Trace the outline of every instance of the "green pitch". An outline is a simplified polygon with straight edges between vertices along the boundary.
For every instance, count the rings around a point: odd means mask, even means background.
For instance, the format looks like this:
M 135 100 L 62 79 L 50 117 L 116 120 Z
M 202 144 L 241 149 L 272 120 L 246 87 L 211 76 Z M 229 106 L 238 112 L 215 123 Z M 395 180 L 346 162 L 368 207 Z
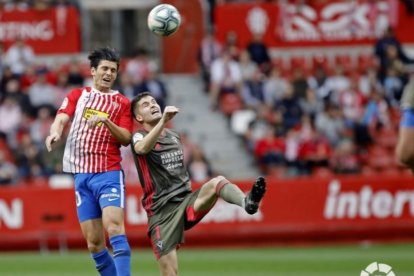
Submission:
M 360 275 L 360 271 L 373 262 L 383 263 L 391 265 L 396 276 L 403 276 L 414 275 L 414 244 L 387 244 L 364 246 L 356 245 L 308 246 L 264 248 L 210 249 L 193 249 L 185 247 L 179 251 L 179 268 L 181 276 L 209 276 L 213 275 L 236 276 L 328 276 Z M 12 253 L 8 252 L 0 253 L 0 276 L 15 276 L 19 275 L 30 276 L 74 276 L 98 275 L 94 269 L 94 265 L 87 252 L 83 251 L 70 251 L 62 255 L 56 252 L 41 255 L 37 252 L 25 253 Z M 153 257 L 152 252 L 147 249 L 133 251 L 132 259 L 133 275 L 158 276 L 158 267 Z

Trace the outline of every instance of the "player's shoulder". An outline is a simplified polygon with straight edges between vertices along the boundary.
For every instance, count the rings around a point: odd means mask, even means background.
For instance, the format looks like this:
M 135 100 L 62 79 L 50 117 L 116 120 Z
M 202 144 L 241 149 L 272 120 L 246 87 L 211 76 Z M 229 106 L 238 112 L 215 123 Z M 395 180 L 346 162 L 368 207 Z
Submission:
M 177 138 L 180 138 L 180 136 L 179 132 L 178 132 L 174 130 L 169 128 L 165 128 L 166 132 L 171 135 Z
M 137 131 L 133 133 L 131 140 L 132 140 L 132 144 L 134 144 L 142 140 L 147 134 L 146 130 L 140 129 L 138 130 Z

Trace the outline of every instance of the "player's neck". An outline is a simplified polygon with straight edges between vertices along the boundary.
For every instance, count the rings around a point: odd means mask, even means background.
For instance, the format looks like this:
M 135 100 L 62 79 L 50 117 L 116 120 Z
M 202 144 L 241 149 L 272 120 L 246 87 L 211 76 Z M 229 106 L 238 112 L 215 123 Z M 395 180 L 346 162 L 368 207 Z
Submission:
M 110 93 L 112 91 L 111 88 L 105 87 L 103 87 L 95 85 L 93 88 L 98 91 L 102 93 Z

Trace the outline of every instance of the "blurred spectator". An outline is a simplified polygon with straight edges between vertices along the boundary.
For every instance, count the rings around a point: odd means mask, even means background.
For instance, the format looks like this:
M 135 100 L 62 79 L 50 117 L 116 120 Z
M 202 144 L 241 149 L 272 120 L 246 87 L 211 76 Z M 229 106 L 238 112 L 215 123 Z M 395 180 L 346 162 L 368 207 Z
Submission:
M 123 73 L 122 73 L 117 77 L 118 82 L 115 87 L 114 89 L 119 91 L 131 100 L 133 99 L 136 93 L 136 89 L 134 84 L 130 75 Z
M 28 94 L 31 102 L 33 106 L 36 110 L 42 106 L 46 105 L 53 107 L 55 106 L 58 98 L 55 90 L 55 86 L 54 86 L 47 82 L 47 72 L 43 71 L 39 71 L 37 74 L 37 78 L 35 82 L 28 90 Z
M 190 177 L 193 181 L 200 183 L 204 183 L 205 182 L 213 176 L 213 172 L 210 164 L 199 145 L 194 145 L 192 148 L 191 154 L 187 166 Z
M 157 101 L 160 106 L 161 110 L 164 110 L 166 103 L 168 95 L 168 93 L 166 87 L 163 81 L 158 76 L 156 71 L 149 71 L 146 78 L 142 81 L 140 85 L 136 86 L 135 91 L 136 95 L 143 92 L 150 92 L 151 94 Z
M 299 153 L 301 162 L 303 162 L 303 167 L 308 174 L 311 174 L 314 169 L 318 167 L 328 167 L 331 154 L 331 147 L 329 141 L 324 137 L 318 132 L 318 131 L 314 130 L 310 132 L 310 138 L 303 141 L 300 148 Z
M 268 50 L 263 40 L 263 35 L 258 33 L 254 33 L 252 41 L 247 45 L 247 48 L 246 48 L 249 53 L 252 60 L 258 65 L 262 72 L 267 73 L 270 71 L 270 60 L 271 62 L 268 52 Z
M 392 67 L 391 67 L 386 70 L 386 75 L 384 79 L 384 91 L 387 99 L 391 106 L 396 107 L 400 106 L 399 105 L 399 101 L 401 97 L 404 86 L 404 82 L 403 81 L 398 75 L 398 73 L 396 69 Z
M 254 152 L 256 160 L 258 161 L 259 165 L 263 172 L 268 174 L 277 170 L 285 167 L 285 140 L 282 138 L 276 137 L 275 132 L 275 128 L 268 124 L 265 134 L 263 138 L 257 140 Z
M 214 38 L 214 33 L 210 31 L 211 32 L 207 32 L 205 36 L 201 42 L 198 53 L 198 57 L 197 57 L 204 86 L 204 91 L 208 93 L 209 89 L 211 76 L 211 64 L 215 59 L 219 58 L 222 48 L 221 44 Z
M 238 44 L 238 40 L 237 33 L 233 31 L 229 31 L 226 35 L 225 41 L 223 47 L 223 49 L 226 49 L 232 59 L 237 60 L 239 59 L 239 57 L 241 50 Z
M 11 80 L 18 80 L 18 76 L 17 76 L 12 72 L 10 67 L 9 66 L 5 66 L 3 69 L 3 75 L 1 80 L 0 81 L 0 93 L 2 96 L 2 98 L 0 98 L 0 104 L 3 99 L 4 99 L 7 87 L 8 82 Z
M 323 66 L 319 66 L 315 69 L 315 73 L 308 78 L 308 86 L 316 92 L 316 95 L 319 100 L 323 100 L 326 101 L 329 99 L 330 89 L 327 85 L 327 78 L 328 78 L 325 70 Z
M 22 112 L 20 107 L 16 99 L 8 95 L 0 106 L 0 132 L 1 132 L 7 135 L 9 143 L 15 139 L 15 135 L 22 118 Z
M 407 56 L 402 48 L 401 43 L 395 35 L 394 31 L 392 27 L 388 27 L 381 38 L 376 41 L 374 49 L 376 57 L 378 58 L 380 63 L 379 76 L 382 81 L 385 76 L 388 65 L 387 50 L 388 46 L 394 46 L 396 49 L 398 59 L 402 61 L 405 64 L 410 63 L 414 63 L 414 59 Z
M 23 74 L 20 77 L 20 85 L 22 92 L 27 93 L 31 85 L 36 82 L 37 78 L 36 66 L 33 64 L 25 67 Z
M 71 87 L 69 83 L 68 76 L 67 72 L 61 71 L 59 73 L 58 71 L 56 78 L 57 78 L 56 82 L 57 82 L 55 87 L 54 88 L 56 101 L 54 105 L 56 109 L 58 109 L 69 91 L 70 91 Z
M 5 65 L 9 66 L 14 74 L 20 77 L 24 72 L 25 68 L 33 63 L 35 59 L 35 55 L 32 48 L 28 45 L 25 42 L 22 38 L 17 38 L 15 42 L 7 51 L 5 55 Z
M 349 78 L 345 75 L 343 66 L 338 64 L 336 64 L 334 70 L 335 70 L 335 74 L 333 75 L 328 77 L 326 81 L 326 86 L 329 92 L 329 100 L 331 103 L 338 104 L 339 96 L 342 91 L 348 90 L 350 86 L 350 82 Z
M 227 93 L 231 93 L 239 95 L 241 90 L 242 80 L 241 71 L 238 62 L 232 60 L 229 50 L 224 50 L 220 58 L 215 60 L 212 65 L 211 72 L 211 92 L 210 90 L 211 103 L 213 110 L 218 108 L 220 96 Z
M 72 59 L 69 65 L 68 72 L 68 85 L 70 86 L 77 87 L 81 86 L 80 87 L 84 86 L 85 79 L 82 72 L 81 65 L 79 61 L 75 59 Z
M 5 91 L 7 96 L 13 98 L 18 104 L 19 105 L 22 112 L 29 115 L 30 116 L 34 116 L 34 110 L 29 97 L 27 94 L 23 93 L 20 87 L 19 81 L 16 79 L 11 79 L 7 84 L 6 89 Z
M 299 130 L 295 128 L 291 128 L 291 129 L 287 131 L 285 145 L 285 160 L 287 168 L 286 172 L 287 176 L 294 176 L 299 175 L 303 173 L 303 167 L 301 163 L 299 161 L 299 157 L 301 141 Z
M 269 127 L 269 123 L 268 119 L 272 112 L 271 108 L 267 106 L 262 106 L 262 108 L 258 109 L 256 118 L 249 125 L 247 131 L 244 136 L 246 143 L 248 149 L 252 152 L 254 152 L 256 145 L 257 140 L 262 139 L 265 135 Z M 280 115 L 280 111 L 275 111 L 279 112 Z
M 306 96 L 306 92 L 308 88 L 308 83 L 305 74 L 304 69 L 300 67 L 296 67 L 298 68 L 293 69 L 293 78 L 291 82 L 293 88 L 293 92 L 296 98 L 300 99 L 304 99 Z
M 337 105 L 332 104 L 328 104 L 325 108 L 325 110 L 317 115 L 315 120 L 315 124 L 316 130 L 322 134 L 322 135 L 328 139 L 331 145 L 335 146 L 339 143 L 343 136 L 345 136 L 346 128 L 344 120 L 342 114 L 342 112 Z
M 376 91 L 383 91 L 383 87 L 377 77 L 377 72 L 374 67 L 368 67 L 366 71 L 359 79 L 359 89 L 365 98 L 368 98 L 371 92 L 375 90 Z
M 17 179 L 17 170 L 16 166 L 12 163 L 6 160 L 6 157 L 4 152 L 0 148 L 0 186 L 5 185 L 13 184 Z
M 360 162 L 356 153 L 355 146 L 351 140 L 343 140 L 335 149 L 330 162 L 330 166 L 335 173 L 340 174 L 355 174 L 360 172 L 361 170 Z
M 373 91 L 371 94 L 365 109 L 365 112 L 362 119 L 362 124 L 366 126 L 371 129 L 375 129 L 379 127 L 390 127 L 390 117 L 388 104 L 386 102 L 383 95 L 379 92 Z
M 253 75 L 251 79 L 245 81 L 243 85 L 242 92 L 242 97 L 245 107 L 254 109 L 258 109 L 263 103 L 264 105 L 264 80 L 263 82 L 264 77 L 263 73 L 259 70 L 257 70 Z
M 44 149 L 45 145 L 44 142 L 49 134 L 50 127 L 53 122 L 54 118 L 50 108 L 45 106 L 38 108 L 36 119 L 31 123 L 30 128 L 30 135 L 34 144 L 40 149 Z
M 359 91 L 358 86 L 357 80 L 354 78 L 350 80 L 350 86 L 348 89 L 341 91 L 339 95 L 339 99 L 338 103 L 343 112 L 344 117 L 347 122 L 351 122 L 359 120 L 362 116 L 364 111 L 364 107 L 365 99 Z
M 15 150 L 16 161 L 18 168 L 18 173 L 19 179 L 24 180 L 29 180 L 34 177 L 43 176 L 45 175 L 44 165 L 43 164 L 43 160 L 39 150 L 32 140 L 29 133 L 27 133 L 22 135 L 21 140 L 20 146 Z
M 283 98 L 284 95 L 288 85 L 286 79 L 285 79 L 281 76 L 281 72 L 279 68 L 275 67 L 273 67 L 270 72 L 269 77 L 264 80 L 264 95 L 265 103 L 269 106 L 273 106 L 279 101 Z
M 275 108 L 282 113 L 285 129 L 289 129 L 296 126 L 300 121 L 302 115 L 302 111 L 299 100 L 294 94 L 293 86 L 289 83 L 283 97 L 278 103 L 277 101 Z
M 148 76 L 149 72 L 153 72 L 157 70 L 157 64 L 149 58 L 147 50 L 143 48 L 139 48 L 134 51 L 132 59 L 128 60 L 126 66 L 125 73 L 131 77 L 133 82 L 136 86 L 141 84 Z
M 299 103 L 304 114 L 308 115 L 313 121 L 316 117 L 316 115 L 323 111 L 324 105 L 324 103 L 318 99 L 314 90 L 309 88 L 308 88 L 306 92 L 306 97 L 302 99 L 301 98 Z
M 240 53 L 239 62 L 239 64 L 242 76 L 243 81 L 247 81 L 251 80 L 258 69 L 258 66 L 251 59 L 249 52 L 245 50 Z

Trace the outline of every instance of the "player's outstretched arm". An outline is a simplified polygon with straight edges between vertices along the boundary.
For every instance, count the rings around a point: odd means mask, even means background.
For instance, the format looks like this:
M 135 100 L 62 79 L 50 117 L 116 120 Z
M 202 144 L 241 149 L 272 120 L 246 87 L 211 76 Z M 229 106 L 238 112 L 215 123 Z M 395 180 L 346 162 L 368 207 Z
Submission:
M 52 151 L 52 144 L 60 140 L 61 138 L 62 133 L 65 126 L 68 122 L 70 118 L 66 113 L 60 113 L 56 115 L 55 119 L 50 128 L 50 133 L 47 137 L 45 141 L 46 147 L 49 153 Z
M 148 134 L 139 141 L 138 142 L 134 141 L 134 150 L 136 154 L 142 155 L 146 154 L 152 150 L 156 143 L 161 133 L 164 128 L 166 123 L 172 119 L 179 111 L 178 107 L 172 106 L 167 106 L 164 110 L 164 111 L 163 115 L 161 119 L 155 126 L 155 127 L 150 130 Z

